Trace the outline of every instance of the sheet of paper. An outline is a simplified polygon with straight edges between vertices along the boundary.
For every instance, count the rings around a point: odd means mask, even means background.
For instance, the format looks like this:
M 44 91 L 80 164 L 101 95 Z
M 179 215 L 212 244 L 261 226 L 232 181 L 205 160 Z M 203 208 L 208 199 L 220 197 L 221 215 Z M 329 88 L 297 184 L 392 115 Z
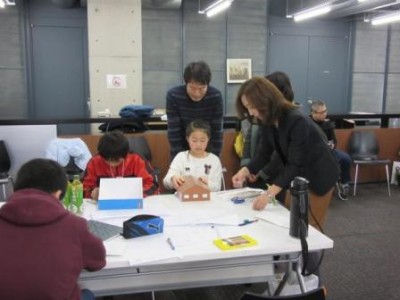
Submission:
M 213 244 L 212 241 L 217 238 L 218 234 L 214 226 L 206 225 L 207 226 L 199 225 L 201 226 L 181 227 L 175 227 L 169 228 L 165 235 L 170 238 L 181 258 L 182 257 L 196 255 L 212 254 L 219 251 Z
M 108 199 L 106 200 L 113 199 L 142 199 L 143 195 L 142 178 L 101 178 L 100 182 L 99 195 L 99 200 Z
M 125 254 L 127 244 L 123 237 L 121 236 L 113 238 L 112 238 L 108 240 L 104 241 L 104 245 L 106 249 L 106 252 L 107 256 L 121 256 Z
M 218 212 L 213 213 L 197 212 L 191 212 L 193 213 L 177 214 L 173 215 L 164 217 L 165 226 L 185 226 L 204 225 L 208 224 L 210 225 L 214 224 L 223 225 L 237 225 L 240 223 L 237 214 L 229 214 Z
M 286 210 L 282 210 L 281 208 L 273 206 L 274 205 L 268 205 L 265 210 L 264 210 L 256 215 L 256 218 L 285 228 L 289 228 L 290 226 L 290 220 L 289 211 Z
M 126 255 L 131 265 L 143 264 L 144 263 L 167 259 L 174 258 L 179 258 L 180 254 L 178 251 L 171 249 L 170 245 L 166 242 L 168 237 L 164 234 L 156 234 L 154 235 L 146 236 L 127 240 Z

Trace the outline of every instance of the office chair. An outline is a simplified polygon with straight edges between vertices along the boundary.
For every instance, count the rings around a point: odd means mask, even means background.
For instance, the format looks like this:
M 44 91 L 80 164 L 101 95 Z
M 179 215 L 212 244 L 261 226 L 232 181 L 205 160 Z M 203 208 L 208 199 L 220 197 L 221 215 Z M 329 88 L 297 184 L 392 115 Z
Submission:
M 129 144 L 129 148 L 131 153 L 137 153 L 151 165 L 152 156 L 150 147 L 145 137 L 143 136 L 129 135 L 127 137 Z M 153 170 L 152 173 L 157 184 L 159 184 L 159 179 L 160 169 L 157 167 L 152 167 Z
M 361 130 L 354 130 L 351 134 L 348 146 L 348 152 L 352 160 L 352 163 L 355 164 L 355 176 L 354 183 L 353 196 L 357 195 L 356 194 L 357 182 L 358 178 L 359 166 L 366 166 L 381 165 L 385 166 L 387 183 L 387 186 L 389 197 L 391 196 L 390 184 L 389 175 L 389 166 L 391 163 L 390 159 L 379 158 L 379 144 L 375 134 L 373 131 Z
M 324 300 L 326 299 L 324 291 L 321 287 L 317 289 L 313 290 L 312 291 L 301 294 L 286 296 L 269 296 L 257 294 L 250 292 L 245 292 L 241 298 L 241 300 L 295 300 Z
M 7 197 L 6 192 L 6 185 L 10 182 L 11 182 L 13 188 L 14 184 L 12 177 L 9 174 L 10 169 L 11 167 L 11 163 L 10 159 L 5 143 L 5 141 L 1 140 L 0 141 L 0 185 L 2 185 L 4 199 L 5 201 Z

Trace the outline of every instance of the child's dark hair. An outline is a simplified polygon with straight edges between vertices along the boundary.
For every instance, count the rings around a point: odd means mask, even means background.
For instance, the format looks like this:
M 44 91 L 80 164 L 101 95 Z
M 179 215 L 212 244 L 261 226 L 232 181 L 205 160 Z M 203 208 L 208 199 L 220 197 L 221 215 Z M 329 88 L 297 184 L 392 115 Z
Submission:
M 64 197 L 67 186 L 67 177 L 65 172 L 63 168 L 55 161 L 48 159 L 34 159 L 29 161 L 22 165 L 17 174 L 17 178 L 15 182 L 14 188 L 15 192 L 22 189 L 31 188 L 37 189 L 50 194 L 55 192 L 61 189 L 61 195 L 60 200 Z
M 197 119 L 189 123 L 186 129 L 186 137 L 189 137 L 191 133 L 192 133 L 197 130 L 200 130 L 207 134 L 208 138 L 212 137 L 211 136 L 211 128 L 208 122 L 201 119 Z
M 121 158 L 125 158 L 129 151 L 129 143 L 127 139 L 121 131 L 111 131 L 113 132 L 108 132 L 103 135 L 100 139 L 97 147 L 99 155 L 105 159 L 111 161 L 115 161 Z
M 211 72 L 209 67 L 204 61 L 200 61 L 198 62 L 193 62 L 187 65 L 184 71 L 184 80 L 186 84 L 190 82 L 190 81 L 194 81 L 200 83 L 200 84 L 209 85 L 209 84 L 211 80 Z

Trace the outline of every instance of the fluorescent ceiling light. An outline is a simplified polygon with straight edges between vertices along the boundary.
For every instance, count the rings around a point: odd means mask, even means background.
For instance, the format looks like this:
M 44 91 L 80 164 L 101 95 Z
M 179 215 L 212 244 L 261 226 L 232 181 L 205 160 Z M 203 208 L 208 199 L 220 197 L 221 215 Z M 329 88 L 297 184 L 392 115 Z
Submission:
M 294 20 L 297 21 L 301 21 L 318 16 L 325 14 L 331 11 L 332 7 L 333 6 L 329 3 L 327 4 L 325 4 L 307 9 L 296 13 L 294 15 Z
M 201 14 L 205 14 L 204 13 L 208 16 L 206 17 L 211 17 L 228 8 L 234 0 L 219 0 L 217 1 L 208 7 L 203 10 L 201 10 L 197 11 Z
M 219 5 L 215 6 L 208 10 L 206 14 L 208 16 L 206 17 L 211 17 L 226 9 L 231 5 L 231 1 L 227 0 L 222 2 Z
M 365 2 L 370 0 L 358 0 L 358 2 Z
M 0 8 L 5 8 L 6 5 L 13 6 L 15 6 L 16 5 L 15 0 L 0 0 Z
M 371 24 L 374 25 L 380 25 L 395 22 L 400 21 L 400 11 L 397 11 L 397 12 L 384 15 L 376 17 L 371 19 Z

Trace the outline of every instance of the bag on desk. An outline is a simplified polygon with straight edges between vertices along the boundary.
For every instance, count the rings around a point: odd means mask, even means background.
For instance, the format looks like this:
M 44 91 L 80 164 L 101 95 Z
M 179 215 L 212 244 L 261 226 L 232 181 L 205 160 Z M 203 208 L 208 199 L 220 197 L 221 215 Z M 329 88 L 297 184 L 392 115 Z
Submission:
M 163 231 L 164 220 L 161 217 L 152 215 L 138 215 L 128 220 L 123 222 L 123 234 L 122 232 L 123 237 L 127 239 L 155 234 L 164 232 Z

